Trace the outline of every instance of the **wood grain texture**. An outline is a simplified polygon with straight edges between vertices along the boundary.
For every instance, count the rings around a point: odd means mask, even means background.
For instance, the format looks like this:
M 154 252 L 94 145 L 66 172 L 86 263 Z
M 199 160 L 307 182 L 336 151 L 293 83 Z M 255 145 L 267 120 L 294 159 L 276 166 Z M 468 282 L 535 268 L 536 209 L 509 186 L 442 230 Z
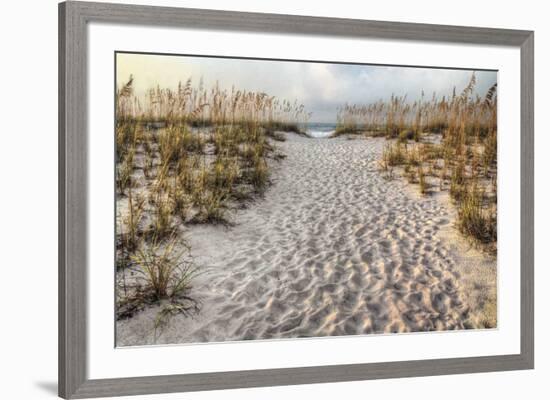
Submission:
M 534 37 L 531 31 L 465 27 L 267 14 L 82 2 L 67 2 L 59 5 L 59 395 L 64 398 L 81 398 L 284 385 L 466 373 L 526 369 L 534 367 L 534 227 L 534 104 Z M 86 85 L 87 45 L 87 26 L 89 22 L 167 26 L 203 29 L 351 37 L 512 46 L 521 48 L 521 354 L 496 356 L 296 368 L 91 380 L 87 376 L 86 332 L 87 218 L 87 89 Z
M 530 368 L 534 368 L 534 33 L 531 33 L 521 47 L 521 228 L 521 353 Z
M 334 382 L 357 381 L 373 379 L 380 379 L 443 375 L 452 374 L 515 370 L 530 368 L 527 364 L 523 362 L 520 355 L 482 357 L 411 361 L 367 364 L 360 364 L 280 369 L 242 371 L 230 372 L 194 374 L 95 380 L 87 381 L 72 398 L 84 398 L 112 396 L 212 390 L 320 383 Z
M 242 12 L 196 9 L 84 2 L 69 2 L 77 6 L 81 14 L 88 20 L 128 24 L 182 27 L 215 30 L 226 30 L 331 36 L 409 40 L 514 46 L 521 46 L 529 35 L 529 31 L 505 29 L 497 29 L 478 27 L 467 27 L 443 25 L 361 20 L 342 18 L 335 18 Z
M 60 32 L 59 55 L 60 59 L 59 70 L 60 96 L 59 102 L 59 259 L 59 395 L 69 397 L 86 381 L 86 309 L 87 209 L 87 150 L 86 117 L 87 104 L 86 95 L 86 26 L 79 13 L 74 11 L 70 4 L 60 4 L 59 9 L 59 26 Z

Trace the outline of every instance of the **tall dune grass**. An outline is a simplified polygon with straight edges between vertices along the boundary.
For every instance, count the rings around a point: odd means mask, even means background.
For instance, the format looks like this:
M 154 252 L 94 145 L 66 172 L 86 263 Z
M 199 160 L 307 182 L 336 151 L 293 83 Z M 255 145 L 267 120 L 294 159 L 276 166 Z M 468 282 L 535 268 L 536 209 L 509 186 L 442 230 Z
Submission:
M 118 290 L 118 303 L 125 311 L 119 317 L 128 317 L 131 313 L 150 301 L 170 300 L 170 314 L 185 307 L 174 306 L 180 298 L 188 297 L 189 281 L 196 275 L 184 271 L 195 271 L 195 266 L 181 270 L 172 259 L 172 254 L 178 254 L 177 258 L 186 257 L 192 250 L 181 237 L 189 224 L 213 224 L 229 222 L 231 209 L 241 202 L 262 194 L 270 182 L 270 159 L 277 160 L 282 158 L 272 141 L 285 140 L 280 130 L 298 132 L 309 117 L 303 105 L 260 93 L 234 89 L 222 91 L 217 84 L 207 89 L 201 81 L 194 87 L 190 79 L 178 85 L 177 89 L 155 87 L 142 94 L 134 93 L 134 77 L 127 81 L 120 85 L 116 93 L 116 161 L 117 204 L 121 210 L 117 223 L 117 264 L 123 270 L 128 268 L 146 278 L 147 283 L 129 290 L 125 279 L 125 290 Z
M 134 79 L 132 75 L 129 80 L 117 90 L 116 100 L 117 121 L 123 122 L 132 121 L 139 121 L 149 123 L 167 123 L 171 124 L 184 123 L 196 127 L 204 126 L 241 125 L 263 126 L 275 130 L 293 131 L 298 132 L 302 129 L 299 127 L 307 122 L 311 114 L 306 112 L 304 105 L 284 99 L 280 100 L 263 92 L 255 92 L 237 89 L 233 87 L 229 90 L 221 89 L 217 83 L 211 88 L 206 88 L 201 80 L 197 86 L 193 86 L 192 80 L 188 79 L 185 83 L 180 82 L 176 89 L 155 87 L 140 95 L 135 95 L 133 87 Z
M 458 209 L 457 225 L 462 233 L 480 243 L 489 244 L 491 249 L 496 249 L 496 184 L 497 164 L 497 84 L 492 85 L 483 98 L 475 94 L 476 78 L 473 73 L 470 80 L 459 95 L 454 89 L 452 95 L 439 97 L 435 94 L 428 100 L 422 91 L 420 99 L 411 102 L 404 96 L 392 95 L 388 101 L 381 100 L 370 104 L 346 104 L 338 110 L 337 134 L 360 134 L 385 137 L 392 142 L 385 147 L 380 164 L 388 174 L 393 174 L 393 167 L 401 166 L 409 182 L 418 183 L 421 194 L 429 194 L 436 188 L 449 192 Z
M 388 101 L 381 100 L 368 104 L 345 104 L 339 108 L 337 116 L 337 131 L 350 133 L 357 132 L 368 132 L 372 134 L 382 134 L 389 138 L 397 138 L 401 135 L 409 135 L 409 139 L 420 140 L 420 135 L 424 133 L 435 133 L 459 140 L 461 131 L 465 133 L 466 138 L 485 138 L 497 130 L 497 108 L 496 83 L 490 88 L 484 97 L 474 94 L 476 83 L 475 73 L 468 84 L 458 96 L 455 89 L 452 95 L 439 97 L 434 93 L 431 99 L 427 100 L 422 92 L 421 98 L 411 102 L 407 100 L 407 96 L 400 96 L 392 95 Z

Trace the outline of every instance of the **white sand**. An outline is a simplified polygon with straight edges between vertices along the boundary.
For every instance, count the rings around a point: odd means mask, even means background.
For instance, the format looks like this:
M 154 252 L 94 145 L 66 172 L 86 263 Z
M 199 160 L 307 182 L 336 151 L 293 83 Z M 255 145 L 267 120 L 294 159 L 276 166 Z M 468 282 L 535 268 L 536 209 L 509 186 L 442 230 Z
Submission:
M 272 184 L 263 198 L 232 214 L 236 226 L 230 227 L 200 225 L 189 228 L 188 235 L 196 262 L 203 266 L 204 274 L 197 278 L 189 295 L 202 301 L 202 310 L 194 318 L 176 315 L 162 331 L 155 332 L 154 323 L 159 307 L 151 307 L 129 319 L 117 322 L 118 345 L 132 345 L 359 334 L 494 327 L 496 315 L 496 259 L 468 246 L 453 227 L 455 209 L 444 196 L 420 196 L 417 189 L 401 179 L 385 180 L 376 165 L 384 145 L 384 139 L 309 139 L 288 133 L 286 142 L 277 144 L 288 158 L 273 165 Z

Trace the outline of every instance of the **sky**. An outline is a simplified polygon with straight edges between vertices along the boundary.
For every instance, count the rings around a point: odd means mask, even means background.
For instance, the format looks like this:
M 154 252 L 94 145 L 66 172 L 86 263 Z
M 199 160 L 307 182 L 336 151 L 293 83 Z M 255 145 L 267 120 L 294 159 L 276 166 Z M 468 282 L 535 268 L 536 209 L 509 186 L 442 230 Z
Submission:
M 312 113 L 310 122 L 336 122 L 337 109 L 346 103 L 353 104 L 367 104 L 381 99 L 386 100 L 393 94 L 399 96 L 407 95 L 407 99 L 413 101 L 421 97 L 422 89 L 428 99 L 435 92 L 438 97 L 451 94 L 454 86 L 458 94 L 467 85 L 473 71 L 445 69 L 390 66 L 336 64 L 286 61 L 229 59 L 202 57 L 117 53 L 117 63 L 116 78 L 118 87 L 128 81 L 130 75 L 134 76 L 134 89 L 137 96 L 145 94 L 149 88 L 156 87 L 176 89 L 180 81 L 185 83 L 189 77 L 196 86 L 202 78 L 206 89 L 214 86 L 217 82 L 220 88 L 230 90 L 233 85 L 238 90 L 263 92 L 293 102 L 295 100 L 304 105 L 307 111 Z M 484 96 L 489 88 L 497 81 L 497 71 L 475 71 L 477 83 L 475 93 Z

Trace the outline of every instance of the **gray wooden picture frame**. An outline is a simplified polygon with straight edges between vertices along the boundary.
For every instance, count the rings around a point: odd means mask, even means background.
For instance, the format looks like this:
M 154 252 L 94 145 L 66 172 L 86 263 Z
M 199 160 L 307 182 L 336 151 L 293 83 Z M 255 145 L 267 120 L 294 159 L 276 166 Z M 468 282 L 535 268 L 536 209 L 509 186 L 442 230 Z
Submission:
M 530 369 L 534 368 L 534 33 L 530 31 L 404 23 L 268 14 L 82 2 L 59 3 L 59 395 L 64 398 L 82 398 L 302 384 L 511 370 Z M 424 41 L 450 43 L 510 46 L 520 48 L 521 54 L 521 348 L 520 354 L 475 357 L 277 369 L 91 380 L 87 375 L 87 193 L 88 159 L 87 132 L 87 24 L 91 22 L 149 25 L 224 30 Z

